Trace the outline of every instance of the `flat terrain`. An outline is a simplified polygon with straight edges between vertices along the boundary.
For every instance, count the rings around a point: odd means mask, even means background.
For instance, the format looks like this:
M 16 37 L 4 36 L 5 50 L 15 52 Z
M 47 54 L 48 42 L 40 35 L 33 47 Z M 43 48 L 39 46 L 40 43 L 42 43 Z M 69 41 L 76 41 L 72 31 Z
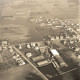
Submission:
M 74 19 L 79 19 L 79 9 L 78 0 L 74 1 L 75 0 L 62 0 L 64 1 L 59 0 L 55 1 L 57 0 L 43 0 L 45 1 L 41 0 L 15 0 L 17 1 L 13 0 L 0 0 L 0 5 L 1 3 L 0 8 L 1 8 L 0 11 L 1 11 L 0 14 L 0 39 L 4 39 L 7 38 L 11 41 L 17 41 L 28 40 L 32 41 L 33 38 L 33 41 L 38 40 L 36 39 L 41 40 L 43 39 L 39 39 L 43 37 L 40 34 L 40 33 L 34 31 L 35 27 L 36 26 L 32 24 L 27 21 L 28 18 L 31 17 L 37 17 L 44 16 L 48 18 L 54 18 L 67 19 L 76 20 Z M 36 36 L 37 38 L 34 37 Z
M 7 39 L 5 38 L 9 39 L 10 42 L 14 42 L 15 40 L 15 42 L 28 41 L 36 41 L 43 40 L 45 34 L 47 34 L 47 33 L 46 29 L 43 33 L 43 31 L 39 32 L 41 31 L 36 31 L 36 27 L 37 25 L 29 23 L 27 19 L 30 17 L 37 17 L 44 16 L 48 18 L 54 18 L 67 19 L 71 19 L 72 21 L 77 19 L 78 21 L 79 17 L 79 0 L 0 0 L 0 39 Z M 41 78 L 35 74 L 33 73 L 36 73 L 34 69 L 29 65 L 24 65 L 26 66 L 23 66 L 15 68 L 2 72 L 0 72 L 0 80 L 38 80 L 40 79 L 41 80 Z M 65 80 L 67 80 L 65 76 L 64 79 Z M 35 79 L 33 77 L 33 76 L 37 78 Z M 49 33 L 51 32 L 49 31 L 48 31 Z M 73 80 L 75 79 L 70 79 Z
M 37 72 L 28 64 L 23 66 L 22 66 L 10 69 L 6 71 L 0 73 L 0 80 L 42 80 Z M 37 73 L 37 74 L 36 75 L 36 73 Z

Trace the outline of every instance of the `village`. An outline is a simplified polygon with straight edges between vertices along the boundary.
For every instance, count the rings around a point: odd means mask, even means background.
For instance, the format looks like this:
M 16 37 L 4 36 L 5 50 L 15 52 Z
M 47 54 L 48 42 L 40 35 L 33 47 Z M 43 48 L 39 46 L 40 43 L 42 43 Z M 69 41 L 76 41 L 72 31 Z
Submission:
M 28 20 L 32 23 L 34 23 L 38 25 L 36 28 L 36 31 L 44 30 L 45 29 L 47 34 L 45 36 L 43 40 L 44 41 L 30 42 L 26 42 L 20 43 L 13 45 L 15 44 L 10 43 L 8 39 L 0 41 L 0 71 L 4 71 L 9 69 L 14 68 L 21 66 L 23 66 L 29 63 L 33 68 L 39 72 L 44 80 L 53 80 L 55 75 L 57 76 L 62 75 L 75 70 L 79 68 L 80 64 L 80 36 L 79 32 L 80 24 L 75 24 L 69 21 L 63 21 L 57 18 L 55 19 L 47 19 L 43 17 L 40 16 L 39 19 L 31 18 Z M 47 30 L 48 30 L 53 33 L 49 34 L 48 34 Z M 48 72 L 44 70 L 47 69 L 50 68 L 50 69 Z M 77 27 L 76 29 L 75 31 L 75 27 Z

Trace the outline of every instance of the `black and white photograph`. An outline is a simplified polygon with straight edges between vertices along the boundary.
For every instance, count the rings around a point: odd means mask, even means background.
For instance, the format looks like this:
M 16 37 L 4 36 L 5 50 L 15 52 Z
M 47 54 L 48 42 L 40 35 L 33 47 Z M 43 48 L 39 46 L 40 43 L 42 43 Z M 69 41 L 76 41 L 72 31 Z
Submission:
M 80 80 L 80 0 L 0 0 L 0 80 Z

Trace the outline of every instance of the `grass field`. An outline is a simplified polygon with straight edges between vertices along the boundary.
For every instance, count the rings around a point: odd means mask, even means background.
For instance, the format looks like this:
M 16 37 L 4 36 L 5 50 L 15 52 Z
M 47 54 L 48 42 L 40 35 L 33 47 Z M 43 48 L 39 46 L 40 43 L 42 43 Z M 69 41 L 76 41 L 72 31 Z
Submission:
M 72 1 L 66 0 L 62 0 L 64 1 L 59 0 L 55 1 L 57 0 L 49 0 L 51 1 L 46 0 L 42 1 L 44 0 L 15 0 L 17 1 L 13 0 L 0 0 L 1 4 L 0 7 L 1 11 L 0 16 L 0 39 L 4 39 L 7 38 L 11 41 L 17 41 L 28 40 L 32 41 L 29 39 L 33 39 L 35 42 L 36 38 L 36 37 L 40 39 L 39 37 L 41 37 L 40 34 L 38 32 L 37 34 L 39 34 L 38 36 L 35 35 L 36 33 L 34 31 L 35 25 L 32 24 L 27 22 L 27 20 L 30 16 L 35 17 L 44 16 L 48 18 L 53 18 L 68 19 L 74 20 L 75 19 L 80 19 L 78 18 L 79 16 L 79 7 L 77 2 L 79 1 L 77 0 L 76 1 L 70 0 Z M 32 13 L 34 14 L 31 14 Z
M 0 80 L 42 80 L 37 72 L 28 64 L 26 65 L 15 68 L 10 69 L 6 71 L 0 73 Z M 37 73 L 37 74 L 36 75 L 36 73 Z M 34 77 L 33 78 L 33 76 L 34 76 Z
M 34 17 L 44 16 L 48 18 L 52 18 L 69 19 L 73 20 L 75 19 L 79 19 L 79 9 L 78 0 L 0 0 L 0 39 L 4 39 L 8 38 L 10 42 L 18 41 L 17 42 L 28 40 L 26 41 L 38 41 L 43 39 L 44 38 L 44 34 L 46 34 L 46 31 L 42 33 L 35 30 L 37 25 L 32 24 L 27 21 L 28 18 L 32 16 L 32 17 L 36 16 Z M 4 72 L 1 72 L 0 75 L 0 80 L 19 80 L 17 79 L 22 80 L 37 80 L 42 79 L 37 75 L 32 73 L 37 73 L 30 65 L 26 65 L 24 66 L 8 70 Z M 36 79 L 33 79 L 33 75 L 34 77 L 38 76 L 37 77 Z M 64 78 L 64 80 L 68 80 L 66 79 Z M 30 13 L 35 13 L 33 14 Z

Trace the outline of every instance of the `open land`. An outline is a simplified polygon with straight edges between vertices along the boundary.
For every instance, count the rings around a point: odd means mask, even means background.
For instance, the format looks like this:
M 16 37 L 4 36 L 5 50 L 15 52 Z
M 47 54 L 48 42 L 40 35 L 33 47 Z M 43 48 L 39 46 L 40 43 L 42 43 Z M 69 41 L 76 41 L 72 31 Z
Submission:
M 79 0 L 61 0 L 29 0 L 0 0 L 0 40 L 8 39 L 9 41 L 9 42 L 17 44 L 19 43 L 26 42 L 31 42 L 42 41 L 46 35 L 47 34 L 51 35 L 52 36 L 54 31 L 55 34 L 60 32 L 59 30 L 55 29 L 54 30 L 44 29 L 40 29 L 38 30 L 35 28 L 40 26 L 38 24 L 29 22 L 28 18 L 34 18 L 38 19 L 40 16 L 44 17 L 48 19 L 52 19 L 58 18 L 62 20 L 68 20 L 74 23 L 80 23 L 80 17 L 79 15 L 80 11 Z M 2 57 L 1 62 L 5 63 L 4 64 L 0 64 L 0 69 L 1 69 L 0 76 L 0 80 L 32 80 L 42 80 L 39 74 L 37 76 L 36 72 L 37 73 L 31 66 L 32 65 L 27 64 L 23 66 L 17 66 L 16 63 L 12 58 L 11 54 L 8 52 L 8 54 L 7 56 L 6 54 L 7 52 L 5 52 L 5 53 L 0 56 L 2 56 L 4 57 L 5 55 L 8 57 L 9 54 L 10 59 L 7 59 L 7 63 Z M 67 80 L 76 80 L 80 79 L 76 76 L 77 71 L 73 71 L 74 75 L 71 73 L 62 75 L 64 76 L 62 78 L 60 75 L 60 79 Z M 65 51 L 65 53 L 66 54 L 61 56 L 63 57 L 63 58 L 67 63 L 68 58 L 70 57 L 68 53 L 71 53 L 72 56 L 73 52 L 72 50 L 68 51 Z M 58 45 L 63 49 L 66 47 L 59 42 L 55 42 L 55 46 L 57 44 Z M 1 67 L 1 66 L 5 65 L 9 68 L 6 69 L 6 67 Z M 71 66 L 74 62 L 68 64 L 72 67 L 74 66 Z M 51 75 L 47 74 L 46 74 L 47 76 L 51 77 L 52 74 Z M 62 33 L 64 30 L 60 29 Z M 14 66 L 11 64 L 13 61 Z M 58 80 L 55 78 L 51 78 L 55 80 L 55 79 Z M 45 68 L 44 66 L 42 70 Z M 56 47 L 56 46 L 53 47 L 57 48 Z M 62 52 L 60 53 L 64 53 L 64 52 Z M 69 78 L 69 79 L 67 78 L 68 76 Z M 66 56 L 67 56 L 67 58 L 65 57 Z M 69 60 L 68 62 L 70 62 Z M 55 72 L 51 72 L 53 73 Z M 56 30 L 56 33 L 55 31 Z M 77 77 L 74 77 L 75 76 Z

